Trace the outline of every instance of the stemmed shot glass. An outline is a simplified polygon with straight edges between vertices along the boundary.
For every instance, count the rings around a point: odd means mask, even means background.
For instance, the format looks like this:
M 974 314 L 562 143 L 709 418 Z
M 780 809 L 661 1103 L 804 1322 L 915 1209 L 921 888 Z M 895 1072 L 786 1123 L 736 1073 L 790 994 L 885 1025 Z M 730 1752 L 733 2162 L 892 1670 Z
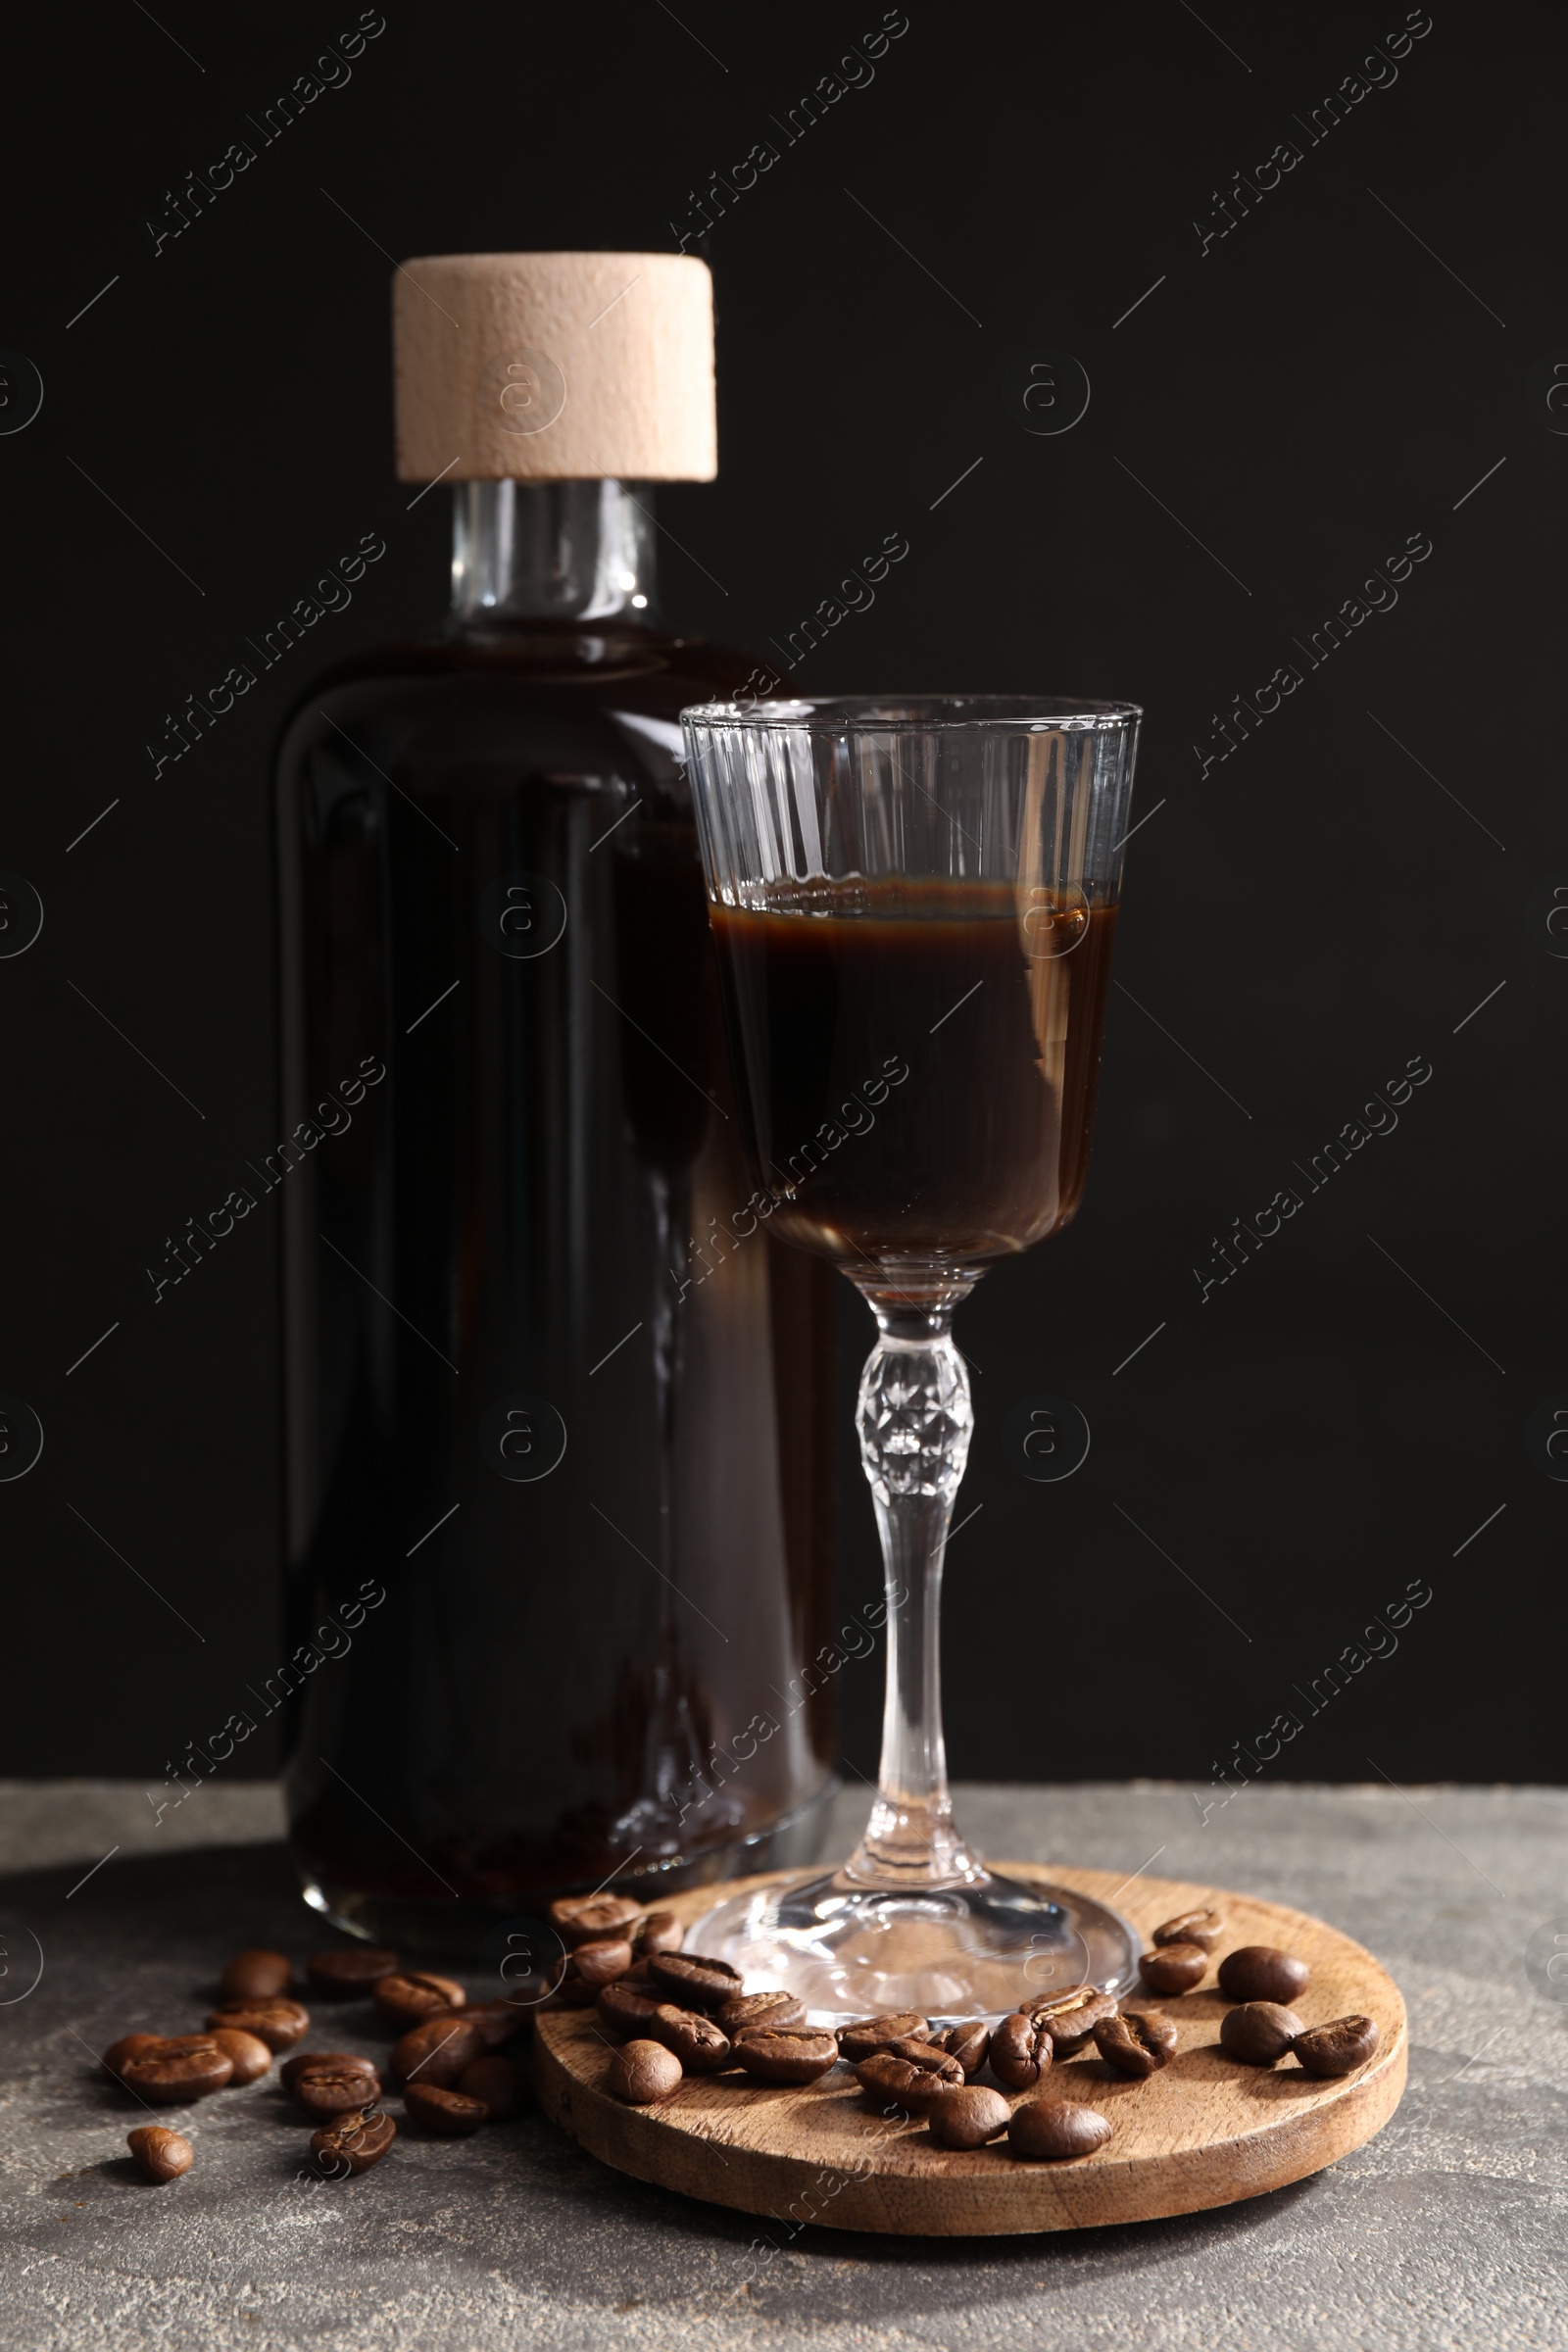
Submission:
M 932 2015 L 998 2016 L 1044 1992 L 1080 1982 L 1117 1992 L 1132 1983 L 1140 1943 L 1125 1919 L 1094 1899 L 991 1872 L 957 1832 L 948 1790 L 939 1683 L 939 1592 L 953 1503 L 965 1467 L 973 1420 L 966 1365 L 951 1335 L 955 1311 L 988 1268 L 1061 1230 L 1077 1208 L 1085 1180 L 1140 710 L 1128 703 L 934 696 L 703 705 L 681 714 L 757 1212 L 787 1242 L 832 1258 L 871 1306 L 878 1332 L 859 1385 L 857 1426 L 881 1536 L 888 1593 L 885 1713 L 879 1785 L 863 1838 L 841 1869 L 726 1900 L 696 1931 L 701 1947 L 738 1967 L 751 1988 L 787 1987 L 819 2023 L 912 2008 Z M 1053 1722 L 1049 1682 L 1036 1681 L 1043 1737 Z

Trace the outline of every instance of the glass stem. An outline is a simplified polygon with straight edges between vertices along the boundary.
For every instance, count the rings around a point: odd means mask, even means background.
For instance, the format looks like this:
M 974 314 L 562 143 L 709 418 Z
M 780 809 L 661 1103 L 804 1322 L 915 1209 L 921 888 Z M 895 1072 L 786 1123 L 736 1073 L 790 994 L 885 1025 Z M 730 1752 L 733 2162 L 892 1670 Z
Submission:
M 886 1696 L 878 1791 L 864 1836 L 846 1867 L 848 1877 L 874 1886 L 918 1889 L 974 1884 L 987 1874 L 954 1827 L 947 1776 L 940 1690 L 940 1590 L 952 1505 L 965 1467 L 973 1419 L 966 1366 L 950 1334 L 956 1298 L 932 1305 L 895 1304 L 871 1296 L 880 1333 L 862 1373 L 857 1416 L 862 1462 L 871 1488 L 883 1548 L 887 1600 Z

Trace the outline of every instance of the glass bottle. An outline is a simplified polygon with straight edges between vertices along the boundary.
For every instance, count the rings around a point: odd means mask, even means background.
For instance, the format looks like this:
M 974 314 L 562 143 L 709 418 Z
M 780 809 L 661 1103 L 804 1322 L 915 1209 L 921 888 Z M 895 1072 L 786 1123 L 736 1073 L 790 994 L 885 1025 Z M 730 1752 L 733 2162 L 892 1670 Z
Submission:
M 610 1880 L 633 1895 L 811 1857 L 835 1753 L 830 1644 L 834 1444 L 832 1270 L 774 1243 L 752 1200 L 728 1072 L 696 834 L 680 760 L 680 708 L 735 689 L 749 659 L 662 629 L 657 617 L 651 489 L 615 479 L 456 481 L 451 613 L 445 632 L 348 661 L 305 694 L 283 732 L 277 789 L 284 1152 L 268 1162 L 283 1207 L 288 1547 L 295 1734 L 286 1777 L 291 1841 L 309 1900 L 346 1928 L 418 1950 L 470 1951 L 496 1921 Z

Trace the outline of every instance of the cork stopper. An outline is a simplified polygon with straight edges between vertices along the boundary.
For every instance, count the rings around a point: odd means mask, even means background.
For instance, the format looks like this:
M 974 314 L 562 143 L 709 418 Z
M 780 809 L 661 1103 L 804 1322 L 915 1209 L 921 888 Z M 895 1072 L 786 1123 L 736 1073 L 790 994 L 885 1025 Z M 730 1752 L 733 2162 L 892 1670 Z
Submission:
M 397 474 L 402 481 L 487 479 L 712 480 L 716 471 L 711 280 L 706 264 L 692 256 L 662 254 L 560 252 L 439 256 L 410 261 L 393 277 L 393 308 Z

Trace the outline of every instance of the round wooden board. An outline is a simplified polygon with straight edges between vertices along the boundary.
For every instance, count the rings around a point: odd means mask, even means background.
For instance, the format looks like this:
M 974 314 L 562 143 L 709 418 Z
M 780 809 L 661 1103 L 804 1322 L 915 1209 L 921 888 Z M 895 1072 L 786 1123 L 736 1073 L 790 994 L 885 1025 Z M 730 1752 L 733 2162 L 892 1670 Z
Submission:
M 535 2081 L 542 2111 L 605 2163 L 640 2179 L 701 2199 L 789 2223 L 911 2235 L 1007 2234 L 1108 2225 L 1198 2211 L 1259 2195 L 1316 2172 L 1369 2139 L 1395 2111 L 1405 2083 L 1407 2049 L 1404 2004 L 1392 1979 L 1360 1945 L 1317 1920 L 1280 1905 L 1193 1884 L 999 1861 L 997 1869 L 1029 1882 L 1051 1881 L 1113 1903 L 1144 1932 L 1189 1907 L 1221 1907 L 1228 1927 L 1217 1954 L 1254 1941 L 1286 1947 L 1311 1964 L 1312 1980 L 1296 2007 L 1310 2025 L 1356 2012 L 1375 2018 L 1383 2035 L 1374 2062 L 1346 2080 L 1317 2081 L 1288 2059 L 1274 2070 L 1240 2066 L 1218 2048 L 1218 2027 L 1229 2005 L 1212 1985 L 1167 1999 L 1137 1990 L 1125 2004 L 1164 2014 L 1178 2025 L 1179 2052 L 1165 2069 L 1144 2082 L 1116 2078 L 1093 2050 L 1054 2065 L 1043 2093 L 1096 2105 L 1115 2128 L 1099 2153 L 1064 2165 L 1017 2161 L 1003 2140 L 975 2153 L 939 2150 L 922 2124 L 869 2103 L 847 2066 L 806 2089 L 762 2087 L 738 2072 L 685 2082 L 670 2102 L 652 2109 L 626 2107 L 602 2087 L 612 2052 L 593 2010 L 543 2010 L 536 2019 Z M 796 1874 L 779 1873 L 662 1899 L 660 1906 L 698 1922 L 720 1900 Z

